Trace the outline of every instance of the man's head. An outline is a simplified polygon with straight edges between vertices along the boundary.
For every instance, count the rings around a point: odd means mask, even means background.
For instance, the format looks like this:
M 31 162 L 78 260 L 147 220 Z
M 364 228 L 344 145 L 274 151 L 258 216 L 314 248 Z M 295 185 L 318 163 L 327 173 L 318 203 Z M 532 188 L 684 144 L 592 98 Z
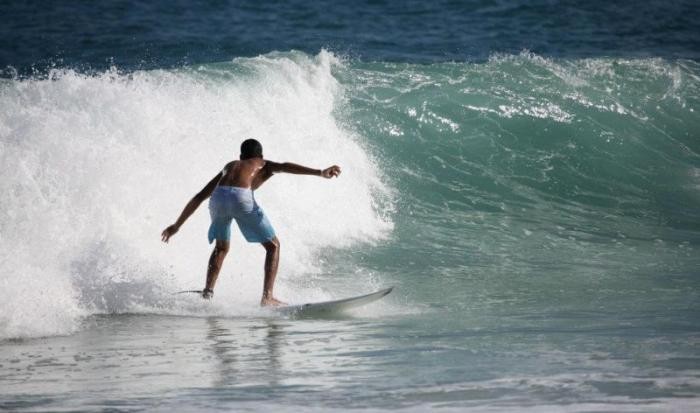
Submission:
M 243 160 L 253 158 L 263 158 L 263 152 L 262 145 L 257 140 L 253 139 L 246 139 L 241 145 L 240 152 L 240 159 Z

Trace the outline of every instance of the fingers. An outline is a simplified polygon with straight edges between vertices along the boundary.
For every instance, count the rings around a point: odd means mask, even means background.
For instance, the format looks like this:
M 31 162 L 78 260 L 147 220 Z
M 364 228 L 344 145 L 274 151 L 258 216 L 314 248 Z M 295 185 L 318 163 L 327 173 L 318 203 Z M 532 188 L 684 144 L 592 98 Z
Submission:
M 341 172 L 341 168 L 339 166 L 335 165 L 332 166 L 328 168 L 327 167 L 327 172 L 328 178 L 337 177 L 339 176 Z
M 172 231 L 174 230 L 170 227 L 167 227 L 161 234 L 161 240 L 167 244 L 170 238 L 176 231 Z

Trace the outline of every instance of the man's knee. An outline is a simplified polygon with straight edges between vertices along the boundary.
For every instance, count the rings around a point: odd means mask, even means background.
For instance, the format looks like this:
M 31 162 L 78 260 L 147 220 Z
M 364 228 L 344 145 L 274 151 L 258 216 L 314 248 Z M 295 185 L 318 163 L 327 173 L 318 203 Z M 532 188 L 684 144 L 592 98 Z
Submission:
M 225 242 L 217 241 L 215 247 L 215 252 L 219 255 L 225 255 L 228 253 L 229 249 L 230 246 L 228 242 Z
M 274 237 L 273 239 L 264 243 L 263 244 L 263 245 L 268 252 L 275 252 L 279 251 L 280 247 L 280 242 L 278 238 Z

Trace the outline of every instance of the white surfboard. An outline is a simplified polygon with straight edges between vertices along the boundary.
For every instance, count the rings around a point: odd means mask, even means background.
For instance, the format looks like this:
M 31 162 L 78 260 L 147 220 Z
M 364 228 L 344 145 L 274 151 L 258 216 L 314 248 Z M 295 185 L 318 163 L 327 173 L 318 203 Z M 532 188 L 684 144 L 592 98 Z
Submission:
M 382 298 L 390 293 L 394 289 L 392 287 L 371 293 L 353 297 L 336 300 L 312 303 L 308 303 L 295 305 L 290 305 L 274 308 L 275 311 L 288 315 L 320 315 L 324 314 L 341 313 L 347 310 L 369 304 Z

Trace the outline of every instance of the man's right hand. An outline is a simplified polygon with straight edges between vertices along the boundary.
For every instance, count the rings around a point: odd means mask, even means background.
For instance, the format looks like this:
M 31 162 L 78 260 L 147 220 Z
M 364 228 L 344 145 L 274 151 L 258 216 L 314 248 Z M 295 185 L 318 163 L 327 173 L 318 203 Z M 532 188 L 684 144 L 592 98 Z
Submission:
M 327 168 L 321 171 L 321 176 L 327 179 L 329 179 L 333 177 L 337 177 L 339 176 L 341 172 L 341 168 L 337 165 L 333 165 L 333 166 Z
M 168 242 L 171 236 L 178 232 L 179 228 L 176 224 L 175 224 L 168 226 L 162 233 L 162 241 L 166 243 Z

